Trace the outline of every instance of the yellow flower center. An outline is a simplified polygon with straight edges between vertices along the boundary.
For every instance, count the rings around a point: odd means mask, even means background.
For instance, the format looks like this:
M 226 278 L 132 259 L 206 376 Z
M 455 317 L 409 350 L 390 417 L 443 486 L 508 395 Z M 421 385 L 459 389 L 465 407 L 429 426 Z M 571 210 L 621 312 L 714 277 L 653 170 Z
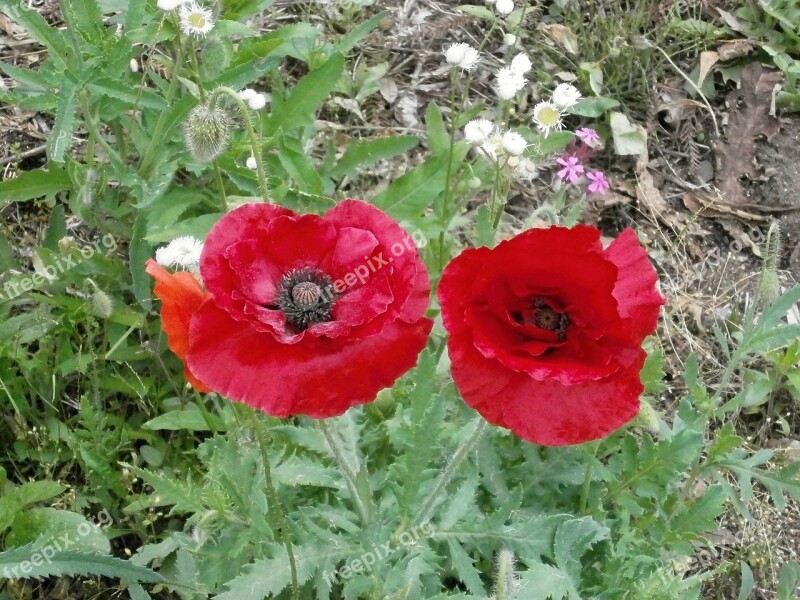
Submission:
M 542 126 L 547 127 L 552 127 L 556 125 L 559 121 L 561 117 L 560 113 L 556 110 L 550 107 L 544 107 L 538 112 L 537 119 Z
M 193 27 L 198 29 L 202 29 L 206 27 L 207 21 L 202 13 L 193 13 L 188 16 L 187 20 L 189 24 Z

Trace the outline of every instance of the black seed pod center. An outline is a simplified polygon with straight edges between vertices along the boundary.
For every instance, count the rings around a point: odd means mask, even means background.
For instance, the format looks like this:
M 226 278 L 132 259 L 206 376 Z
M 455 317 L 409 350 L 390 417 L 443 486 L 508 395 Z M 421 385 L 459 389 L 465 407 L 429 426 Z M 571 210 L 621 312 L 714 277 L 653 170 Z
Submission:
M 309 267 L 295 269 L 284 275 L 279 287 L 276 304 L 278 308 L 284 312 L 287 322 L 293 326 L 297 331 L 303 331 L 313 324 L 332 320 L 332 308 L 335 301 L 335 294 L 331 278 L 320 270 Z
M 555 310 L 541 298 L 535 298 L 533 305 L 534 310 L 533 315 L 533 323 L 538 327 L 545 330 L 556 332 L 558 341 L 561 342 L 566 338 L 566 330 L 570 323 L 569 317 L 565 313 L 560 313 Z

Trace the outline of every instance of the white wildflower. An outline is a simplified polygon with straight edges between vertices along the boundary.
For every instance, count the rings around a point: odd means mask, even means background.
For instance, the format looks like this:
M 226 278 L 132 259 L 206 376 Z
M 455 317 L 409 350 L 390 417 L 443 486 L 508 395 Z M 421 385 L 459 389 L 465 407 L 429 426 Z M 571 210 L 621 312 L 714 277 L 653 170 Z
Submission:
M 517 36 L 511 33 L 506 33 L 503 38 L 504 45 L 505 44 L 509 46 L 513 46 L 516 44 L 517 40 Z
M 487 142 L 491 136 L 494 130 L 494 124 L 490 121 L 486 119 L 475 119 L 468 122 L 464 129 L 465 140 L 471 145 L 475 146 L 479 146 Z
M 255 170 L 257 169 L 257 163 L 256 159 L 254 155 L 251 155 L 246 161 L 246 166 L 248 169 Z
M 519 53 L 512 60 L 510 64 L 510 68 L 516 73 L 523 75 L 531 71 L 532 67 L 532 63 L 526 53 Z
M 509 15 L 514 9 L 514 4 L 513 0 L 497 0 L 495 4 L 495 8 L 498 13 L 503 16 Z
M 538 168 L 536 166 L 535 162 L 530 159 L 523 157 L 514 170 L 514 175 L 517 180 L 524 181 L 531 181 L 537 178 L 539 174 Z
M 129 70 L 133 73 L 135 73 L 139 72 L 140 67 L 138 62 L 136 58 L 131 58 L 129 64 Z
M 533 120 L 540 132 L 547 136 L 553 130 L 560 130 L 563 125 L 561 112 L 553 102 L 543 101 L 535 106 L 533 112 Z
M 267 102 L 267 96 L 262 93 L 256 93 L 247 100 L 248 106 L 253 110 L 259 110 L 265 107 Z
M 246 102 L 253 98 L 257 93 L 254 89 L 246 88 L 238 92 L 238 96 L 244 101 Z
M 445 61 L 450 65 L 468 71 L 472 70 L 476 66 L 480 59 L 479 52 L 467 43 L 457 43 L 449 46 L 445 52 Z
M 204 37 L 214 28 L 214 16 L 211 10 L 192 1 L 188 3 L 181 5 L 179 12 L 181 29 L 185 35 L 200 38 Z
M 562 83 L 557 86 L 554 91 L 552 97 L 552 102 L 559 110 L 563 111 L 577 104 L 582 96 L 579 90 L 573 85 L 566 83 Z
M 503 149 L 508 155 L 516 157 L 523 153 L 527 146 L 527 142 L 523 136 L 513 131 L 508 131 L 503 134 L 501 145 Z
M 157 249 L 156 254 L 156 261 L 161 265 L 167 267 L 181 267 L 187 269 L 196 269 L 200 261 L 200 257 L 203 247 L 203 242 L 192 236 L 182 236 L 170 242 L 167 246 Z
M 515 71 L 510 67 L 503 67 L 497 72 L 495 83 L 495 90 L 499 98 L 503 100 L 511 100 L 525 85 L 525 77 L 520 73 Z

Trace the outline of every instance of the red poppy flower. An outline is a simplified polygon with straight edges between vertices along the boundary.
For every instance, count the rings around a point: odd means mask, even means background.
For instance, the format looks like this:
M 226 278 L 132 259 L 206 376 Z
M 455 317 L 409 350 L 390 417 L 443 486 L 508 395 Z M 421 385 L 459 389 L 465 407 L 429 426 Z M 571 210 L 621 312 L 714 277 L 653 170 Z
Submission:
M 467 249 L 446 267 L 438 290 L 445 326 L 450 335 L 448 342 L 453 377 L 465 401 L 491 423 L 507 428 L 522 438 L 538 444 L 553 446 L 581 443 L 603 437 L 629 421 L 637 414 L 642 386 L 639 374 L 646 356 L 640 345 L 655 329 L 663 299 L 656 288 L 657 274 L 633 231 L 628 228 L 604 251 L 595 227 L 531 229 L 493 248 Z
M 278 417 L 302 414 L 317 418 L 339 415 L 355 405 L 372 401 L 380 390 L 390 386 L 404 373 L 413 367 L 429 336 L 433 321 L 424 317 L 430 294 L 429 276 L 412 238 L 395 222 L 373 206 L 357 200 L 345 200 L 322 216 L 302 215 L 271 204 L 247 204 L 227 214 L 213 227 L 205 242 L 200 261 L 200 273 L 208 297 L 188 308 L 188 345 L 179 343 L 170 346 L 186 363 L 193 377 L 221 394 Z M 175 295 L 162 295 L 156 290 L 163 302 L 162 315 L 169 314 Z M 171 334 L 182 341 L 186 327 Z M 157 273 L 152 262 L 147 272 Z

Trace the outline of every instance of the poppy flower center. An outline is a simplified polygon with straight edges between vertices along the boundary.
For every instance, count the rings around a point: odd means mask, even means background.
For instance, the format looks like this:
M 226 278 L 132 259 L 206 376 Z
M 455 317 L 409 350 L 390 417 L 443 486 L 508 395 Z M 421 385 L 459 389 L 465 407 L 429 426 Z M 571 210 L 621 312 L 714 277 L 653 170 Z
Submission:
M 284 275 L 279 287 L 276 304 L 279 309 L 283 311 L 287 321 L 298 331 L 303 331 L 313 324 L 332 320 L 332 309 L 335 299 L 335 294 L 331 278 L 320 270 L 308 267 L 301 268 L 293 270 Z
M 571 324 L 568 315 L 558 312 L 541 298 L 535 298 L 533 304 L 533 311 L 532 320 L 535 325 L 541 329 L 556 332 L 558 342 L 565 340 L 567 327 Z

